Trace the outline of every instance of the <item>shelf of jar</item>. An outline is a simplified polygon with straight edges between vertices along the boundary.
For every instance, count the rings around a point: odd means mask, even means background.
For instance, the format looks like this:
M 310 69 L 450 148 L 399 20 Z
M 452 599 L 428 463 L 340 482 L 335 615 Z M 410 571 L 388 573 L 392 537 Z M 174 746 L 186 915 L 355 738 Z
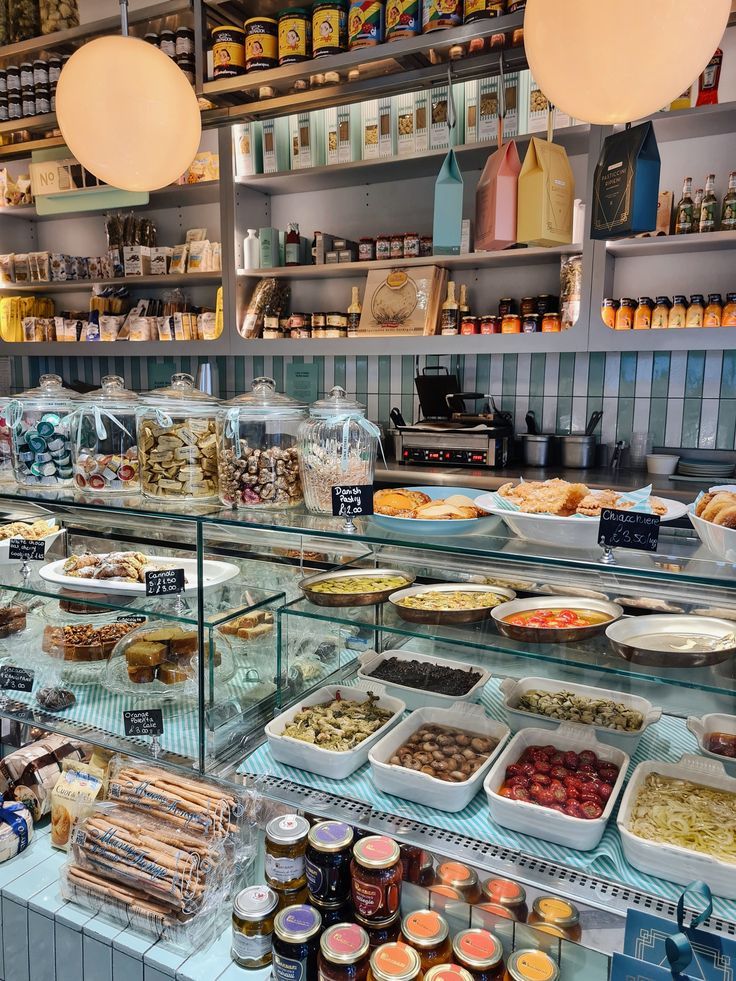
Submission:
M 211 341 L 146 341 L 140 342 L 124 341 L 34 342 L 5 342 L 0 340 L 0 356 L 12 355 L 30 357 L 69 356 L 93 356 L 97 355 L 131 357 L 167 356 L 180 357 L 204 355 L 227 355 L 230 349 L 227 339 L 223 335 Z
M 57 118 L 55 113 L 49 113 L 40 115 L 18 119 L 7 120 L 0 123 L 0 134 L 26 131 L 34 133 L 57 128 Z
M 4 160 L 30 158 L 33 152 L 43 150 L 64 146 L 64 139 L 59 135 L 48 137 L 39 137 L 32 140 L 3 143 L 0 143 L 0 160 Z
M 588 337 L 588 350 L 592 352 L 599 351 L 609 352 L 640 351 L 673 351 L 710 350 L 719 351 L 732 350 L 736 345 L 736 328 L 689 328 L 656 330 L 613 330 L 603 323 L 599 315 L 593 312 Z
M 643 238 L 630 238 L 606 241 L 606 252 L 617 258 L 660 256 L 730 250 L 736 249 L 736 231 L 717 231 L 717 232 L 687 235 L 673 235 Z
M 126 210 L 176 208 L 219 203 L 220 189 L 219 181 L 209 181 L 195 184 L 172 185 L 150 193 L 147 204 L 126 206 Z M 109 210 L 109 206 L 102 206 L 97 209 L 86 209 L 82 212 L 39 215 L 34 204 L 0 207 L 0 217 L 11 217 L 33 221 L 65 220 L 71 217 L 78 218 Z
M 95 286 L 108 287 L 117 287 L 124 286 L 136 289 L 141 288 L 183 286 L 191 288 L 199 286 L 219 285 L 222 279 L 222 272 L 197 272 L 178 274 L 133 276 L 96 280 L 59 281 L 43 283 L 6 283 L 0 284 L 0 296 L 4 293 L 47 293 L 80 292 L 86 291 Z

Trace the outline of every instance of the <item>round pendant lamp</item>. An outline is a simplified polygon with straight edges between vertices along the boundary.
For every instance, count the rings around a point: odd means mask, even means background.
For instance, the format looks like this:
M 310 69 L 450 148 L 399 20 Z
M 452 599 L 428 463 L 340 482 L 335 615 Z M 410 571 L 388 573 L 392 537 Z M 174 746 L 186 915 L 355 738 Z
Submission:
M 59 77 L 56 96 L 56 114 L 63 138 L 76 159 L 99 179 L 114 187 L 132 191 L 151 191 L 175 182 L 192 162 L 198 150 L 201 136 L 201 119 L 196 96 L 186 77 L 174 61 L 152 44 L 127 35 L 127 1 L 121 3 L 123 35 L 98 38 L 82 46 L 69 59 Z
M 529 67 L 542 92 L 557 107 L 577 120 L 603 125 L 634 121 L 666 107 L 689 87 L 707 65 L 722 38 L 731 8 L 731 0 L 620 0 L 613 5 L 597 0 L 527 0 L 524 23 L 524 41 Z

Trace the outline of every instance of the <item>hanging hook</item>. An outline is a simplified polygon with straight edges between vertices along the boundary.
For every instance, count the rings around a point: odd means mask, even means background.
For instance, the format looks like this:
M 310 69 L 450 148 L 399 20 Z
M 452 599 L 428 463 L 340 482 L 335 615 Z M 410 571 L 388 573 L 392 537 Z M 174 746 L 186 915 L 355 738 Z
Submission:
M 499 150 L 503 144 L 506 109 L 505 86 L 504 53 L 502 49 L 499 55 L 499 76 L 497 106 L 497 139 Z
M 448 61 L 448 90 L 447 111 L 448 139 L 448 145 L 452 147 L 452 132 L 455 128 L 457 123 L 457 117 L 453 89 L 452 63 Z
M 129 36 L 128 15 L 128 0 L 119 0 L 121 23 L 121 35 L 125 37 Z

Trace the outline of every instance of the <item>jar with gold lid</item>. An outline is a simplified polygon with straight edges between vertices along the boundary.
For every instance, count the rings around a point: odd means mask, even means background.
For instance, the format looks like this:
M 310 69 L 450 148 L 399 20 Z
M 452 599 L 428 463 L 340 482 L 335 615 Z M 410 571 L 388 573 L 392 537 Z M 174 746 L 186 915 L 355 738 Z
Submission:
M 284 889 L 274 886 L 273 888 L 277 895 L 279 903 L 278 908 L 279 911 L 289 906 L 307 904 L 310 900 L 308 890 L 306 885 L 302 885 L 294 889 Z
M 576 906 L 567 900 L 552 896 L 541 896 L 534 900 L 527 922 L 537 928 L 579 943 L 582 933 L 580 922 L 580 915 Z
M 342 923 L 329 927 L 322 935 L 320 944 L 318 981 L 366 981 L 368 976 L 370 953 L 369 942 L 366 930 L 354 923 Z
M 515 881 L 505 878 L 493 877 L 484 881 L 481 888 L 485 899 L 490 903 L 502 906 L 509 911 L 513 919 L 524 922 L 528 915 L 528 909 L 525 889 Z
M 289 814 L 276 817 L 269 821 L 266 827 L 265 844 L 265 873 L 268 884 L 281 890 L 297 890 L 306 886 L 306 862 L 305 857 L 309 825 L 305 818 L 295 814 Z
M 419 954 L 423 971 L 427 971 L 435 965 L 449 963 L 452 958 L 452 943 L 449 936 L 449 928 L 446 920 L 439 914 L 433 910 L 421 909 L 407 914 L 402 921 L 401 936 L 401 941 L 417 950 Z
M 330 903 L 321 903 L 308 894 L 308 898 L 304 900 L 314 907 L 321 915 L 323 929 L 342 923 L 353 922 L 354 916 L 352 906 L 349 900 L 344 902 Z
M 478 877 L 475 871 L 464 863 L 453 861 L 442 862 L 438 867 L 436 875 L 438 883 L 449 886 L 458 891 L 465 902 L 470 903 L 477 902 L 481 895 Z
M 306 874 L 310 896 L 321 903 L 344 903 L 350 895 L 350 865 L 354 835 L 352 829 L 346 824 L 336 821 L 323 821 L 316 824 L 309 830 L 306 851 Z
M 232 924 L 233 932 L 231 954 L 236 963 L 242 967 L 252 969 L 264 967 L 271 963 L 274 920 L 278 899 L 274 891 L 265 885 L 255 885 L 242 890 L 236 896 L 233 905 Z
M 455 964 L 449 964 L 447 965 L 441 965 L 431 968 L 424 976 L 424 981 L 473 981 L 472 975 L 465 969 Z
M 422 977 L 421 962 L 417 951 L 401 942 L 385 944 L 373 952 L 370 958 L 370 964 L 369 981 L 413 981 Z
M 437 884 L 429 887 L 430 896 L 440 897 L 444 900 L 463 902 L 463 898 L 460 892 L 453 887 L 442 884 Z
M 354 846 L 351 867 L 351 881 L 353 905 L 356 913 L 369 920 L 382 920 L 396 913 L 400 907 L 401 888 L 403 869 L 398 844 L 388 837 L 372 835 L 359 840 Z
M 321 930 L 321 918 L 318 911 L 308 905 L 298 905 L 282 910 L 276 915 L 274 923 L 273 954 L 273 981 L 295 981 L 295 979 L 312 979 L 317 977 L 317 971 L 319 944 L 319 934 Z
M 530 949 L 524 949 L 516 951 L 510 955 L 504 976 L 504 981 L 557 981 L 560 975 L 558 966 L 548 954 L 540 950 Z
M 385 944 L 396 942 L 400 938 L 401 924 L 401 916 L 399 912 L 383 920 L 370 921 L 354 913 L 355 922 L 362 926 L 368 935 L 371 951 Z
M 480 928 L 470 928 L 462 931 L 456 935 L 453 941 L 453 958 L 456 963 L 467 970 L 475 981 L 497 981 L 503 977 L 504 968 L 503 957 L 503 948 L 499 939 L 490 931 Z

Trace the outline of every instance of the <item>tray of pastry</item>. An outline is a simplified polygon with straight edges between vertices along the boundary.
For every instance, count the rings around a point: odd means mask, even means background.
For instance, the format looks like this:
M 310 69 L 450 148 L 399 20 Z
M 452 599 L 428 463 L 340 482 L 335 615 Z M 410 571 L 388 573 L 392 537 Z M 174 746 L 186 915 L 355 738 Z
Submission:
M 177 556 L 149 556 L 142 552 L 128 551 L 119 551 L 107 553 L 75 555 L 43 565 L 38 573 L 42 579 L 70 590 L 146 595 L 146 572 L 153 571 L 180 569 L 184 571 L 184 592 L 195 592 L 199 586 L 196 558 L 185 558 Z M 202 585 L 205 589 L 223 584 L 240 574 L 238 567 L 231 563 L 206 558 L 202 563 L 203 573 Z

